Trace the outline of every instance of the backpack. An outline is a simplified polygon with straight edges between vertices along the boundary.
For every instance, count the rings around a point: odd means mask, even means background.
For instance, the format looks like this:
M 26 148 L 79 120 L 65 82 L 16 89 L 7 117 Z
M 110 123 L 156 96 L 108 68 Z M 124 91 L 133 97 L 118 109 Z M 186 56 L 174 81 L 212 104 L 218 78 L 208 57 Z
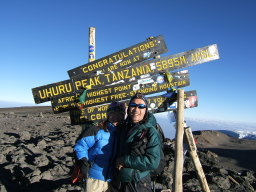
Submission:
M 156 176 L 163 172 L 166 165 L 166 160 L 164 154 L 164 145 L 165 137 L 162 129 L 160 125 L 157 122 L 156 126 L 156 130 L 158 131 L 160 138 L 161 143 L 160 158 L 160 162 L 157 168 L 151 172 L 151 176 Z

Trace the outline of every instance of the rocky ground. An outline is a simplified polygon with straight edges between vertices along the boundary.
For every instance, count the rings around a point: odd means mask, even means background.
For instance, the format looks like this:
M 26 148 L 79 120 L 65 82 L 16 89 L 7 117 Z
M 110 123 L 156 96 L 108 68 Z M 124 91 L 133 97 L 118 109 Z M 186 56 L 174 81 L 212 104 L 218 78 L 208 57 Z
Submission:
M 34 191 L 39 192 L 52 191 L 56 192 L 73 191 L 81 191 L 81 184 L 71 184 L 70 174 L 73 168 L 73 148 L 75 141 L 81 130 L 81 126 L 74 126 L 70 125 L 69 113 L 54 115 L 49 107 L 30 107 L 28 108 L 20 108 L 0 109 L 0 186 L 1 192 L 8 191 L 12 192 L 21 191 L 31 192 Z M 194 132 L 195 137 L 198 142 L 198 155 L 204 170 L 211 191 L 237 191 L 235 192 L 254 191 L 256 188 L 256 178 L 254 161 L 256 149 L 254 148 L 256 141 L 238 140 L 216 131 Z M 163 174 L 157 178 L 156 188 L 172 189 L 173 180 L 174 158 L 174 142 L 168 139 L 165 143 L 165 153 L 168 163 Z M 185 158 L 184 166 L 183 183 L 184 191 L 201 191 L 194 167 L 188 153 Z

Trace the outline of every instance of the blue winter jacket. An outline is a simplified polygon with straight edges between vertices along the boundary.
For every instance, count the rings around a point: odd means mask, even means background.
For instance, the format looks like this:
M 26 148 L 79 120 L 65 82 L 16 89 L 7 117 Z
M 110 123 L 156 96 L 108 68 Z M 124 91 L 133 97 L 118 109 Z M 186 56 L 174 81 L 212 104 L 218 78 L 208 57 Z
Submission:
M 88 177 L 91 178 L 109 182 L 112 178 L 116 153 L 117 133 L 117 127 L 108 122 L 107 130 L 100 129 L 95 126 L 91 127 L 83 133 L 82 138 L 78 140 L 74 148 L 76 155 L 79 160 L 84 157 L 90 162 L 91 166 L 89 170 L 89 174 Z

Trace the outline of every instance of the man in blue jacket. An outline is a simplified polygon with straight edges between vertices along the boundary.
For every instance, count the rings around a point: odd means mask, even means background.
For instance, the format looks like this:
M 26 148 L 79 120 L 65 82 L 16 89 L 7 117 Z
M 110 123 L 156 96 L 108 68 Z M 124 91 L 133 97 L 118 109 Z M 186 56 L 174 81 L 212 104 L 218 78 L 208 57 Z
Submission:
M 86 192 L 95 192 L 110 191 L 111 189 L 109 183 L 112 179 L 115 160 L 117 149 L 117 142 L 119 133 L 126 114 L 126 109 L 124 104 L 119 102 L 114 102 L 109 105 L 107 112 L 107 120 L 98 126 L 91 126 L 87 128 L 81 136 L 81 139 L 78 140 L 74 148 L 77 158 L 82 164 L 82 172 L 86 178 Z
M 118 191 L 131 192 L 143 192 L 152 191 L 151 187 L 151 183 L 150 172 L 157 168 L 160 162 L 160 154 L 161 144 L 159 135 L 156 129 L 156 120 L 152 113 L 148 113 L 148 103 L 146 98 L 140 93 L 136 93 L 131 99 L 129 103 L 127 112 L 128 116 L 126 122 L 126 130 L 122 130 L 121 139 L 120 138 L 121 143 L 119 151 L 119 157 L 116 163 L 116 167 L 120 170 L 117 178 L 121 180 L 121 189 Z M 140 140 L 146 140 L 144 144 Z M 140 148 L 139 153 L 136 152 Z

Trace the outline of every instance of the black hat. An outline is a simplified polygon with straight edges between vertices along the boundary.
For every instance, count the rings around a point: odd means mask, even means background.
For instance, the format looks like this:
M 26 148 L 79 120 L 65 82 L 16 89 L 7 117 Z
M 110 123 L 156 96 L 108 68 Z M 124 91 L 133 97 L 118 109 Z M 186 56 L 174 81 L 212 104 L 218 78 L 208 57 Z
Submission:
M 126 108 L 124 103 L 116 101 L 112 102 L 108 107 L 107 112 L 108 113 L 112 111 L 115 111 L 120 112 L 125 114 L 126 112 Z

